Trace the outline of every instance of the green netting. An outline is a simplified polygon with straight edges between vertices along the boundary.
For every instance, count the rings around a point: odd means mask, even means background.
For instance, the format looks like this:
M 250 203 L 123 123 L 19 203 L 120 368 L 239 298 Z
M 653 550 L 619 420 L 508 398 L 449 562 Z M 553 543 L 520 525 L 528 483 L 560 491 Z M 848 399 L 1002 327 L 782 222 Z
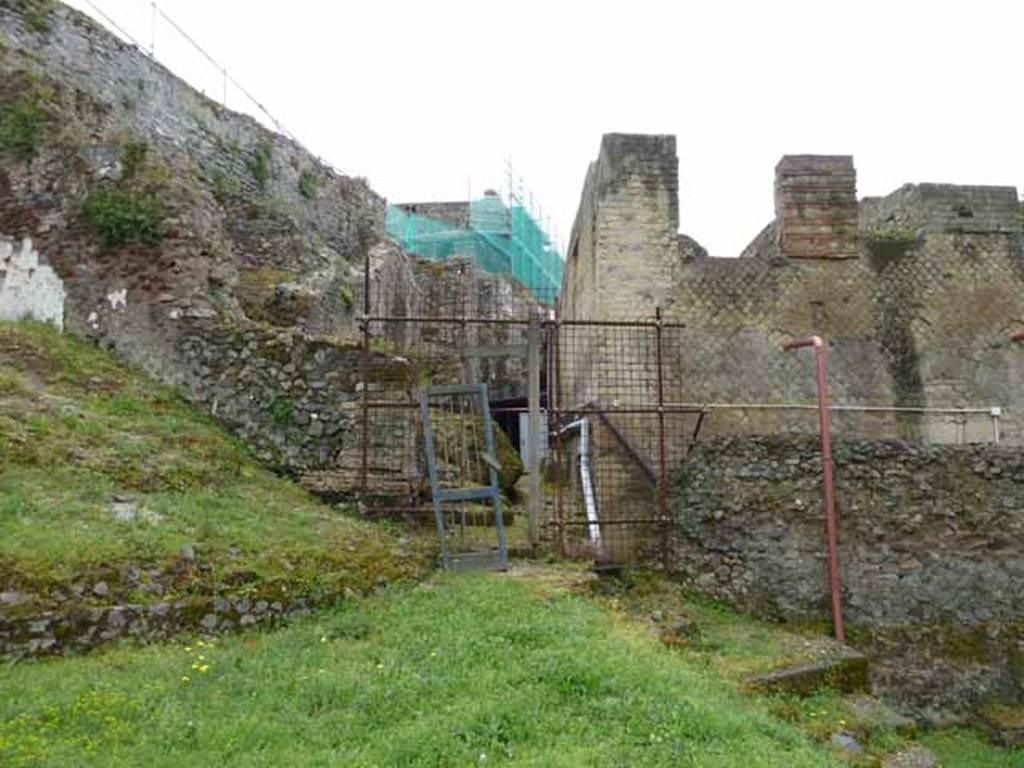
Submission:
M 413 214 L 395 206 L 387 206 L 385 228 L 388 236 L 407 250 L 429 260 L 443 260 L 457 256 L 471 258 L 477 266 L 489 272 L 507 275 L 526 287 L 538 300 L 550 304 L 556 300 L 561 286 L 564 263 L 550 239 L 524 207 L 517 204 L 508 207 L 498 196 L 489 195 L 469 203 L 469 228 L 461 228 L 450 222 L 418 214 Z

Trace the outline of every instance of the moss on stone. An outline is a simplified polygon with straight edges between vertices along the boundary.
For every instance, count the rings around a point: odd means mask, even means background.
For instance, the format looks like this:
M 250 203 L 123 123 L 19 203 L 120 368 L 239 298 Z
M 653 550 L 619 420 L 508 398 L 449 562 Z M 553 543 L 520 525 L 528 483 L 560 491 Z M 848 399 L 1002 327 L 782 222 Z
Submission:
M 267 407 L 267 411 L 274 423 L 280 427 L 287 427 L 291 426 L 294 420 L 294 404 L 288 396 L 282 393 L 276 393 Z
M 252 269 L 241 271 L 235 288 L 234 293 L 248 319 L 264 322 L 270 322 L 271 314 L 268 307 L 270 301 L 273 297 L 277 285 L 294 280 L 296 276 L 294 273 L 272 266 L 263 266 Z

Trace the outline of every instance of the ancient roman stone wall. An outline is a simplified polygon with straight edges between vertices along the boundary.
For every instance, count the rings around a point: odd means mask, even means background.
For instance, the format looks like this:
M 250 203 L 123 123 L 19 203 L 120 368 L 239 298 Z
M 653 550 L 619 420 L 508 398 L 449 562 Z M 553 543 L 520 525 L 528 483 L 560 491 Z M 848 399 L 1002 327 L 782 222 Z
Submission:
M 465 201 L 435 202 L 402 203 L 397 206 L 409 214 L 415 214 L 446 222 L 459 229 L 469 229 L 471 221 L 470 202 Z
M 813 403 L 814 385 L 809 352 L 782 354 L 784 340 L 815 333 L 826 339 L 830 395 L 835 403 L 898 407 L 1002 406 L 1002 439 L 1024 443 L 1024 394 L 1017 385 L 1024 373 L 1024 351 L 1009 344 L 1008 333 L 1024 320 L 1024 226 L 1013 188 L 910 184 L 887 197 L 866 200 L 854 211 L 854 171 L 849 157 L 785 157 L 776 169 L 777 219 L 756 237 L 742 258 L 711 258 L 689 237 L 674 234 L 678 221 L 674 145 L 665 137 L 628 137 L 606 136 L 598 159 L 589 171 L 572 237 L 560 309 L 564 318 L 625 319 L 651 315 L 659 304 L 666 318 L 687 324 L 680 346 L 666 360 L 671 369 L 666 399 L 684 403 Z M 992 421 L 988 412 L 970 415 L 838 414 L 837 429 L 865 437 L 901 437 L 941 442 L 992 440 Z M 706 434 L 816 430 L 813 414 L 751 409 L 713 412 L 705 423 Z
M 1012 699 L 1022 695 L 1019 593 L 1024 585 L 1022 508 L 1024 473 L 1017 450 L 1024 441 L 1024 350 L 1011 343 L 1008 334 L 1024 325 L 1024 229 L 1016 189 L 925 184 L 904 186 L 886 197 L 855 202 L 855 177 L 850 157 L 785 157 L 776 168 L 776 218 L 757 235 L 740 258 L 714 258 L 684 234 L 666 249 L 663 234 L 676 224 L 674 197 L 674 147 L 660 137 L 627 140 L 611 135 L 589 173 L 573 235 L 560 313 L 575 319 L 631 319 L 652 314 L 655 305 L 686 326 L 666 351 L 664 389 L 666 402 L 710 406 L 695 439 L 696 415 L 667 416 L 668 461 L 673 477 L 671 554 L 682 577 L 707 592 L 745 608 L 788 620 L 824 620 L 827 614 L 816 412 L 782 407 L 816 402 L 811 350 L 783 353 L 784 341 L 816 333 L 826 340 L 829 396 L 834 404 L 881 407 L 887 411 L 833 412 L 844 597 L 853 640 L 877 653 L 876 685 L 924 707 L 963 709 L 987 695 Z M 595 344 L 578 354 L 592 359 L 583 375 L 562 380 L 567 391 L 599 391 L 607 407 L 637 399 L 652 403 L 649 388 L 609 390 L 600 381 L 632 381 L 652 366 L 650 346 L 638 345 L 623 355 Z M 629 485 L 598 484 L 598 509 L 613 510 L 642 501 L 654 510 L 654 498 Z M 649 437 L 657 421 L 637 425 L 624 417 L 621 430 L 656 471 L 657 454 Z M 622 473 L 640 474 L 625 453 L 604 439 L 603 462 L 615 462 Z M 981 407 L 978 414 L 921 414 L 913 408 Z M 989 407 L 998 407 L 1001 447 L 994 447 L 995 425 Z
M 339 175 L 293 141 L 207 99 L 138 50 L 116 39 L 83 15 L 57 3 L 48 10 L 45 28 L 29 23 L 17 5 L 1 7 L 0 109 L 4 114 L 32 103 L 43 115 L 31 151 L 5 151 L 0 158 L 0 235 L 13 239 L 31 238 L 38 257 L 37 282 L 49 269 L 56 273 L 61 307 L 29 314 L 62 319 L 66 328 L 120 353 L 125 359 L 185 391 L 251 440 L 264 458 L 294 471 L 321 463 L 339 451 L 347 401 L 353 397 L 355 306 L 364 253 L 382 240 L 384 203 L 362 180 Z M 161 238 L 117 244 L 104 243 L 85 218 L 84 202 L 97 193 L 121 193 L 143 182 L 162 204 Z M 9 269 L 1 298 L 7 305 L 12 294 Z
M 943 446 L 891 441 L 838 441 L 834 451 L 842 597 L 848 637 L 856 644 L 876 653 L 875 681 L 882 690 L 898 691 L 920 706 L 963 708 L 990 696 L 1014 699 L 1024 696 L 1024 606 L 1017 597 L 1024 591 L 1024 458 L 1017 449 L 988 446 Z M 697 448 L 674 475 L 671 503 L 675 527 L 673 553 L 680 577 L 707 593 L 758 614 L 788 621 L 826 622 L 829 616 L 825 566 L 825 523 L 822 509 L 820 448 L 815 437 L 718 437 Z
M 560 308 L 563 319 L 604 319 L 634 317 L 640 312 L 652 313 L 655 305 L 667 303 L 673 277 L 674 262 L 679 249 L 678 174 L 674 136 L 641 136 L 609 134 L 603 140 L 599 157 L 588 171 L 579 212 L 570 239 Z
M 356 451 L 355 408 L 362 391 L 380 382 L 360 380 L 359 314 L 363 308 L 363 264 L 368 254 L 371 265 L 371 311 L 385 315 L 434 315 L 452 311 L 459 300 L 468 311 L 515 312 L 524 301 L 506 281 L 459 266 L 442 266 L 436 272 L 383 238 L 385 203 L 363 180 L 338 173 L 290 139 L 206 98 L 133 46 L 123 43 L 80 13 L 57 3 L 47 5 L 45 25 L 33 24 L 19 4 L 0 5 L 0 119 L 19 109 L 35 114 L 31 146 L 19 151 L 0 148 L 0 306 L 4 319 L 27 315 L 56 322 L 120 355 L 205 406 L 254 445 L 262 458 L 296 474 L 323 469 Z M 97 193 L 132 195 L 141 189 L 160 199 L 160 237 L 107 244 L 84 213 L 85 202 Z M 395 326 L 391 345 L 374 345 L 370 374 L 377 379 L 407 382 L 408 359 L 399 354 L 419 342 Z M 499 388 L 519 374 L 485 372 Z

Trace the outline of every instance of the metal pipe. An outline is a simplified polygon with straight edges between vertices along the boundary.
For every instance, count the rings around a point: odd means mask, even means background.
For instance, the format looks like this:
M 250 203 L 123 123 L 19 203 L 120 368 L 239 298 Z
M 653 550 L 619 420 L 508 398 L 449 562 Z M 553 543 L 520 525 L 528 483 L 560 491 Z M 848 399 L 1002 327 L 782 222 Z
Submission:
M 662 409 L 667 413 L 690 413 L 697 414 L 713 410 L 801 410 L 816 411 L 820 409 L 818 404 L 785 403 L 678 403 L 666 402 Z M 830 411 L 844 412 L 941 414 L 990 415 L 992 406 L 980 407 L 917 407 L 854 405 L 839 405 L 828 405 Z M 567 410 L 577 414 L 600 412 L 609 413 L 657 413 L 657 406 L 645 406 L 619 405 L 615 402 L 609 403 L 598 403 L 592 400 Z
M 683 414 L 706 415 L 711 411 L 727 410 L 818 411 L 819 405 L 802 404 L 725 403 L 666 403 L 660 410 L 667 414 Z M 829 405 L 827 409 L 831 412 L 899 413 L 971 415 L 991 416 L 994 409 L 1001 409 L 1001 406 L 968 408 L 860 406 L 852 405 Z M 630 415 L 645 414 L 656 415 L 659 411 L 658 406 L 622 406 L 610 403 L 598 405 L 588 405 L 559 410 L 557 414 L 572 414 L 577 416 L 609 414 Z M 373 409 L 404 408 L 417 408 L 418 405 L 400 401 L 369 401 L 367 407 Z M 526 412 L 526 408 L 498 408 L 491 412 L 499 413 Z
M 820 337 L 816 335 L 787 342 L 782 346 L 785 352 L 808 346 L 813 347 L 815 355 L 822 457 L 824 478 L 824 494 L 823 499 L 826 521 L 827 555 L 827 573 L 830 595 L 834 634 L 837 641 L 844 642 L 845 636 L 842 617 L 837 538 L 837 522 L 834 501 L 834 482 L 831 449 L 830 416 L 827 400 L 827 389 L 824 346 Z
M 561 411 L 562 401 L 561 388 L 562 384 L 560 339 L 561 335 L 559 323 L 560 313 L 556 306 L 551 325 L 544 325 L 550 341 L 552 364 L 548 378 L 549 402 L 549 434 L 553 433 L 553 426 L 561 422 L 563 417 Z M 556 440 L 555 445 L 555 462 L 557 478 L 555 500 L 555 517 L 559 524 L 556 530 L 557 542 L 557 550 L 560 555 L 565 556 L 564 515 L 564 479 L 562 473 L 563 461 L 563 449 L 561 440 Z
M 580 472 L 590 539 L 600 548 L 601 544 L 601 536 L 595 496 L 593 489 L 589 460 L 589 425 L 587 419 L 583 418 L 570 423 L 560 430 L 559 436 L 574 429 L 579 429 L 580 435 Z
M 670 572 L 669 531 L 667 504 L 667 460 L 664 399 L 663 329 L 661 307 L 657 306 L 655 310 L 655 324 L 657 395 L 658 453 L 659 469 L 657 495 L 659 515 L 662 519 L 662 550 L 663 566 L 666 573 Z

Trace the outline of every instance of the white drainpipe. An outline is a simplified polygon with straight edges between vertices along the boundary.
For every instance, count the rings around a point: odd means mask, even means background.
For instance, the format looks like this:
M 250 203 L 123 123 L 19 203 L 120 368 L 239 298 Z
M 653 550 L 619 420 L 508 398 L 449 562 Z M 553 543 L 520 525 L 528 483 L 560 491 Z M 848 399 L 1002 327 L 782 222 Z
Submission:
M 582 418 L 563 427 L 560 434 L 579 428 L 580 434 L 580 473 L 588 525 L 588 532 L 590 540 L 599 546 L 601 542 L 601 536 L 596 501 L 593 488 L 589 458 L 589 425 L 586 418 Z

